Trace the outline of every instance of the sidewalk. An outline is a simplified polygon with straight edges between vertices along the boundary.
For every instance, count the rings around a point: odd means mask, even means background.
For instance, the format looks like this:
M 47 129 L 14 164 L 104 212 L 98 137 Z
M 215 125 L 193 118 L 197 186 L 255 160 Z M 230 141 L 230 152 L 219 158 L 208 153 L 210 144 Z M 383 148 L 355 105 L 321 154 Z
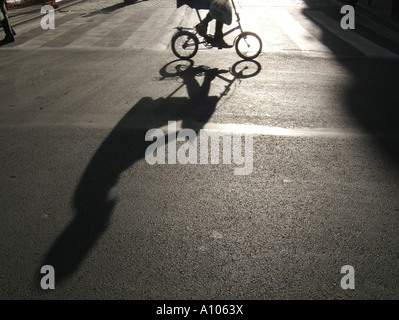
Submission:
M 42 6 L 47 4 L 48 5 L 54 5 L 54 7 L 57 7 L 57 3 L 61 1 L 62 0 L 6 0 L 6 5 L 8 13 L 9 12 L 18 9 L 34 6 L 38 6 L 38 5 Z
M 371 15 L 376 19 L 386 24 L 390 27 L 398 31 L 399 33 L 399 21 L 395 18 L 390 17 L 392 6 L 392 0 L 359 0 L 357 4 L 356 10 L 360 10 Z M 339 2 L 343 4 L 347 4 L 350 2 L 347 0 L 339 0 Z
M 8 10 L 8 15 L 11 21 L 13 26 L 17 26 L 24 23 L 38 18 L 43 16 L 40 11 L 42 6 L 44 5 L 44 0 L 35 1 L 33 0 L 30 4 L 26 2 L 23 4 L 16 5 Z M 59 6 L 58 8 L 55 8 L 55 10 L 62 9 L 85 0 L 55 0 Z M 46 0 L 46 4 L 50 2 L 49 0 Z

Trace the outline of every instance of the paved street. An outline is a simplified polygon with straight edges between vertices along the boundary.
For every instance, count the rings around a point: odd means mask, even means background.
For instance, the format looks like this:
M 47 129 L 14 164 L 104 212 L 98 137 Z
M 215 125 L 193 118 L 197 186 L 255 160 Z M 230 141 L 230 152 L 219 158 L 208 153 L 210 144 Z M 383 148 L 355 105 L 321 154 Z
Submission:
M 282 299 L 399 299 L 399 173 L 398 130 L 399 34 L 396 29 L 364 12 L 356 13 L 356 30 L 343 30 L 340 26 L 340 1 L 236 1 L 245 30 L 254 31 L 263 39 L 262 54 L 252 62 L 241 61 L 234 49 L 222 50 L 201 48 L 191 61 L 178 60 L 171 51 L 170 40 L 177 26 L 192 26 L 197 23 L 195 11 L 186 6 L 177 9 L 173 0 L 150 0 L 126 5 L 120 0 L 107 1 L 81 1 L 56 10 L 55 30 L 41 30 L 39 18 L 16 25 L 17 41 L 0 47 L 0 179 L 0 299 L 240 299 L 257 300 Z M 149 164 L 145 155 L 152 142 L 144 139 L 149 129 L 167 129 L 170 121 L 176 121 L 176 130 L 193 129 L 200 137 L 205 132 L 253 137 L 253 169 L 249 175 L 235 175 L 236 163 Z M 52 265 L 55 270 L 55 290 L 43 290 L 40 286 L 42 265 Z M 356 288 L 343 290 L 341 268 L 346 265 L 354 266 Z M 165 159 L 183 143 L 168 136 Z M 226 40 L 231 43 L 235 36 L 229 35 Z M 239 78 L 240 70 L 249 76 Z

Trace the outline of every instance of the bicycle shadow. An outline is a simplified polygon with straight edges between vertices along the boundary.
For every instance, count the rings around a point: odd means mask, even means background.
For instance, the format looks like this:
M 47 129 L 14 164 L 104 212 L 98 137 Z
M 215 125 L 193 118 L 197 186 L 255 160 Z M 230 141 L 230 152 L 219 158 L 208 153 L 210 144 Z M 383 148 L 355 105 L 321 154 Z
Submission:
M 146 150 L 153 142 L 144 140 L 146 133 L 149 129 L 161 127 L 167 125 L 169 121 L 182 120 L 183 128 L 190 128 L 197 132 L 208 122 L 214 112 L 220 97 L 209 95 L 212 82 L 218 74 L 228 72 L 227 70 L 213 69 L 203 66 L 194 67 L 190 61 L 189 66 L 173 74 L 169 74 L 166 70 L 174 61 L 163 66 L 160 71 L 162 78 L 173 77 L 184 80 L 182 86 L 186 87 L 189 97 L 172 97 L 176 90 L 167 97 L 154 100 L 149 97 L 144 97 L 130 109 L 128 113 L 123 117 L 101 144 L 88 164 L 75 190 L 72 203 L 75 214 L 71 222 L 54 242 L 41 262 L 40 266 L 49 265 L 54 267 L 56 274 L 56 280 L 58 285 L 74 274 L 86 257 L 95 247 L 97 242 L 107 229 L 113 212 L 118 200 L 111 197 L 110 192 L 117 183 L 122 173 L 130 168 L 138 161 L 144 158 Z M 202 84 L 196 79 L 201 76 L 204 78 Z M 165 137 L 165 145 L 170 141 L 171 137 Z

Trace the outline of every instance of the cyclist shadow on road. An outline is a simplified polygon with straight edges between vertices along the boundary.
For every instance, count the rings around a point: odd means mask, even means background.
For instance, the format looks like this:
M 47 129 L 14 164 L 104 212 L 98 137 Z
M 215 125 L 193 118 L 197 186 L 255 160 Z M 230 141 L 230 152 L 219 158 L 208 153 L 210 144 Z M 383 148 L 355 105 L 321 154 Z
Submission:
M 227 70 L 212 69 L 202 66 L 197 67 L 189 66 L 172 75 L 167 73 L 167 69 L 173 62 L 160 69 L 162 79 L 174 75 L 178 79 L 183 79 L 183 84 L 187 89 L 188 97 L 172 97 L 176 90 L 167 97 L 154 100 L 149 97 L 141 98 L 120 121 L 101 144 L 87 166 L 78 184 L 73 197 L 74 218 L 52 245 L 40 265 L 50 265 L 55 268 L 57 285 L 74 274 L 90 251 L 94 248 L 101 235 L 106 231 L 118 200 L 110 197 L 111 189 L 116 186 L 122 173 L 132 167 L 135 162 L 144 158 L 148 146 L 154 142 L 145 141 L 146 132 L 150 129 L 165 126 L 170 121 L 182 120 L 182 127 L 192 129 L 197 132 L 209 121 L 221 96 L 209 96 L 211 84 L 217 75 L 228 72 Z M 203 76 L 202 86 L 197 80 L 199 75 Z M 165 137 L 165 144 L 169 143 L 171 138 Z

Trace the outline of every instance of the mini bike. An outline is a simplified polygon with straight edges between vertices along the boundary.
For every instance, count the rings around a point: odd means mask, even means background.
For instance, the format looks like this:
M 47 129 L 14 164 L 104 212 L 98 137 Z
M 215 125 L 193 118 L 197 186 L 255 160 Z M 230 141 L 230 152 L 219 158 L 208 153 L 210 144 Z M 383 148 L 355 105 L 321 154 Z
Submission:
M 190 59 L 196 55 L 200 44 L 204 45 L 208 49 L 215 47 L 213 44 L 213 35 L 208 35 L 204 37 L 199 35 L 195 28 L 181 27 L 176 27 L 177 31 L 173 36 L 171 40 L 171 48 L 176 57 L 183 59 Z M 237 24 L 236 26 L 223 33 L 223 37 L 237 30 L 241 32 L 235 38 L 233 46 L 237 54 L 244 60 L 252 60 L 259 56 L 262 50 L 262 42 L 260 38 L 256 33 L 248 31 L 243 31 L 240 20 L 240 18 L 233 0 L 231 0 L 236 18 Z M 201 16 L 198 9 L 195 9 L 200 22 L 202 21 Z

